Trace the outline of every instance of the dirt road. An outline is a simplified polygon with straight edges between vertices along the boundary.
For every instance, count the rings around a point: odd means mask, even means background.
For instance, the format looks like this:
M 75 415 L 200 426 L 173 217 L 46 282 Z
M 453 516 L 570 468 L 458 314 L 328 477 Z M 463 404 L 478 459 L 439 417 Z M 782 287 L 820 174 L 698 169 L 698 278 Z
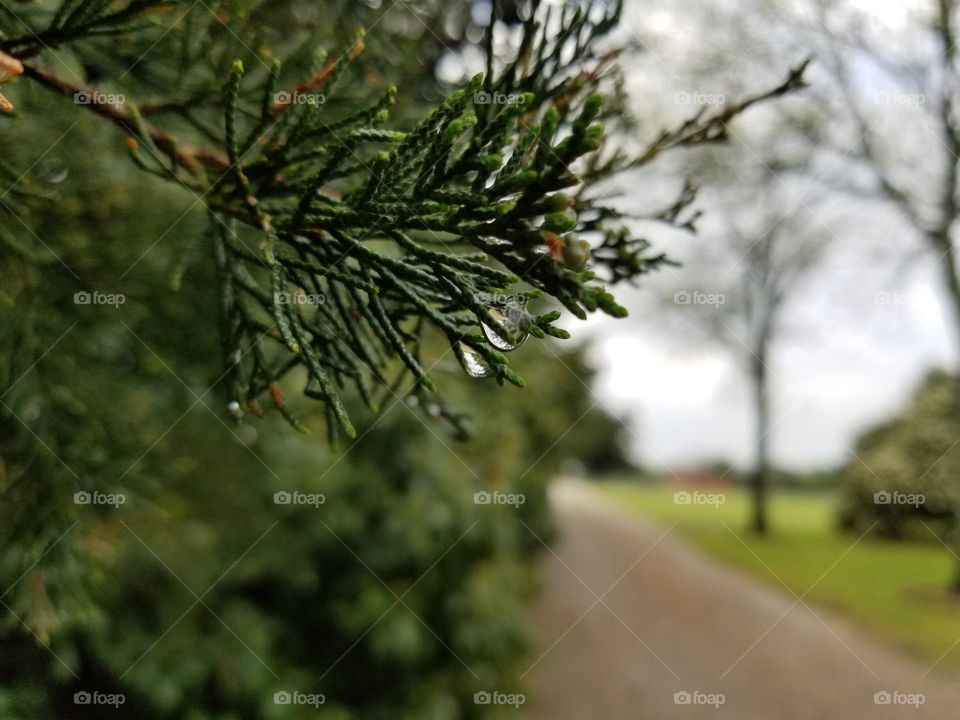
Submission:
M 926 675 L 930 665 L 914 661 L 818 607 L 808 608 L 786 589 L 765 584 L 706 558 L 680 540 L 674 530 L 652 526 L 618 509 L 580 483 L 565 481 L 555 484 L 551 496 L 560 532 L 559 540 L 542 565 L 544 593 L 533 615 L 541 637 L 540 657 L 525 676 L 529 689 L 527 711 L 529 720 L 663 720 L 701 717 L 722 720 L 880 720 L 891 718 L 943 720 L 960 719 L 960 677 L 949 677 L 942 666 Z M 842 559 L 830 572 L 843 572 Z

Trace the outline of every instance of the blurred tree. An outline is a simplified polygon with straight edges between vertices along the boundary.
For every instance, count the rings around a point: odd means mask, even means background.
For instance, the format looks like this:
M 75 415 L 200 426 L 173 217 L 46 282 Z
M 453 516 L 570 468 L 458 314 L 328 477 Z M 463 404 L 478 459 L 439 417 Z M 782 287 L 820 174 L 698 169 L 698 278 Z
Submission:
M 954 0 L 930 0 L 900 9 L 901 16 L 895 25 L 885 25 L 859 8 L 817 0 L 806 2 L 803 26 L 811 40 L 822 46 L 825 63 L 834 81 L 830 91 L 837 90 L 830 104 L 836 124 L 835 135 L 842 147 L 837 160 L 850 168 L 851 192 L 894 209 L 932 255 L 943 285 L 952 342 L 960 342 L 960 270 L 958 266 L 957 223 L 960 212 L 960 59 L 957 46 L 960 8 Z M 917 157 L 926 158 L 924 163 L 914 162 Z
M 684 220 L 702 239 L 687 254 L 673 253 L 683 270 L 661 272 L 653 290 L 667 302 L 658 301 L 652 322 L 685 341 L 717 347 L 732 358 L 748 380 L 751 446 L 734 465 L 749 464 L 748 478 L 752 500 L 750 525 L 759 535 L 769 532 L 768 498 L 772 469 L 769 446 L 775 423 L 772 402 L 778 375 L 773 371 L 775 351 L 782 339 L 791 302 L 796 301 L 832 236 L 816 219 L 816 211 L 827 197 L 827 190 L 810 188 L 809 175 L 816 163 L 827 118 L 804 98 L 768 105 L 736 127 L 731 148 L 700 147 L 673 158 L 673 175 L 688 178 L 687 193 L 697 196 L 696 212 L 683 215 Z M 765 24 L 755 26 L 745 20 L 753 16 L 742 7 L 704 3 L 683 12 L 686 37 L 669 39 L 670 47 L 685 50 L 684 41 L 691 43 L 688 53 L 672 65 L 671 86 L 675 105 L 696 106 L 703 115 L 730 110 L 739 81 L 729 70 L 741 64 L 760 74 L 791 49 Z M 739 43 L 700 44 L 696 39 L 712 32 L 718 37 L 737 36 L 749 45 L 752 51 L 745 56 Z
M 705 250 L 685 264 L 684 284 L 678 287 L 670 304 L 682 320 L 676 325 L 720 343 L 745 370 L 750 385 L 753 419 L 752 467 L 749 474 L 752 502 L 751 528 L 760 535 L 769 532 L 768 498 L 772 469 L 768 443 L 774 427 L 771 410 L 771 383 L 777 380 L 771 369 L 773 350 L 782 330 L 784 310 L 825 249 L 827 238 L 809 221 L 810 207 L 818 202 L 811 197 L 799 208 L 791 191 L 777 185 L 800 168 L 792 161 L 766 154 L 758 166 L 743 165 L 744 155 L 738 168 L 716 157 L 706 160 L 718 177 L 737 177 L 738 181 L 709 196 L 711 228 L 703 234 L 709 241 Z M 782 141 L 780 130 L 772 139 L 775 145 Z
M 955 389 L 956 377 L 938 370 L 927 377 L 904 412 L 899 416 L 864 433 L 856 444 L 856 458 L 852 460 L 842 476 L 843 499 L 840 520 L 844 528 L 860 534 L 870 529 L 886 537 L 931 540 L 936 537 L 956 550 L 960 545 L 955 529 L 960 498 L 960 489 L 956 481 L 960 467 L 960 401 Z M 954 581 L 954 590 L 960 591 L 960 577 Z
M 898 210 L 938 258 L 956 327 L 954 334 L 960 338 L 960 281 L 958 275 L 955 227 L 960 209 L 958 187 L 960 180 L 960 111 L 957 93 L 960 69 L 957 52 L 958 8 L 951 0 L 931 0 L 905 12 L 907 25 L 895 30 L 900 42 L 887 42 L 892 36 L 865 19 L 862 10 L 816 1 L 818 28 L 826 36 L 827 64 L 844 96 L 835 105 L 841 117 L 853 123 L 850 132 L 856 139 L 848 159 L 867 169 L 874 183 L 857 188 Z M 923 146 L 923 154 L 932 161 L 919 166 L 911 160 L 912 154 L 897 152 L 904 143 Z M 870 92 L 860 78 L 865 73 L 876 73 L 884 87 L 894 91 Z

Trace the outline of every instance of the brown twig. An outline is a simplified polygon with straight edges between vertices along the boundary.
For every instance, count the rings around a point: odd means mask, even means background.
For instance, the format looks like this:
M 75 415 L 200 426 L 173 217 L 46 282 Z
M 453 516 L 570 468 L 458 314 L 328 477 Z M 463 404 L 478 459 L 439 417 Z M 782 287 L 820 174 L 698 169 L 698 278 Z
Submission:
M 732 121 L 754 105 L 806 88 L 805 72 L 811 61 L 810 57 L 790 71 L 787 77 L 780 85 L 768 91 L 727 106 L 723 109 L 708 115 L 701 113 L 678 128 L 666 131 L 630 164 L 632 168 L 646 164 L 665 150 L 677 147 L 722 142 L 728 139 L 729 126 Z
M 325 83 L 346 56 L 341 57 L 327 62 L 317 73 L 285 94 L 287 99 L 279 102 L 272 108 L 271 115 L 275 118 L 286 112 L 299 96 L 311 91 Z M 352 60 L 361 54 L 365 48 L 363 40 L 359 38 L 348 53 L 349 59 Z
M 0 51 L 0 83 L 1 83 L 11 78 L 22 74 L 24 69 L 22 64 L 18 59 Z M 11 102 L 0 92 L 0 111 L 11 112 L 14 108 Z
M 85 102 L 80 105 L 113 122 L 134 136 L 139 135 L 138 125 L 132 113 L 121 104 L 105 101 L 101 94 L 70 82 L 39 65 L 24 64 L 24 76 L 61 95 L 68 97 L 82 97 L 90 102 Z M 211 167 L 224 171 L 230 169 L 230 162 L 226 154 L 218 150 L 206 148 L 197 148 L 180 144 L 168 133 L 148 123 L 142 125 L 157 148 L 169 154 L 179 166 L 191 171 L 196 171 L 203 167 Z

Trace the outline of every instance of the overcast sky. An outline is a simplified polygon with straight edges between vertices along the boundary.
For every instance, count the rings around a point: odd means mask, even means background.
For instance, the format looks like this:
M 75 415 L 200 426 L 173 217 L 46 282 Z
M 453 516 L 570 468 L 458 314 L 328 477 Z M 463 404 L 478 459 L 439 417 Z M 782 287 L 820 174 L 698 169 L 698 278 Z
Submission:
M 787 309 L 787 328 L 771 359 L 773 416 L 772 451 L 774 462 L 797 469 L 814 469 L 847 460 L 858 433 L 899 410 L 923 375 L 934 366 L 951 366 L 956 346 L 944 320 L 935 259 L 911 251 L 922 247 L 894 213 L 875 212 L 857 221 L 829 213 L 817 219 L 840 237 L 815 279 L 806 285 Z M 723 348 L 691 337 L 655 317 L 657 288 L 677 288 L 677 277 L 653 279 L 643 292 L 618 293 L 631 310 L 632 318 L 624 321 L 591 320 L 587 327 L 601 373 L 599 393 L 607 406 L 630 417 L 638 459 L 653 467 L 678 470 L 719 458 L 749 462 L 752 443 L 748 387 L 740 368 Z M 684 61 L 670 54 L 688 52 L 683 46 L 681 24 L 690 26 L 679 4 L 645 5 L 643 14 L 633 13 L 630 20 L 637 29 L 654 27 L 660 36 L 639 71 Z M 861 5 L 872 8 L 881 23 L 895 27 L 907 2 L 872 0 Z M 682 261 L 694 258 L 702 238 L 673 238 L 659 247 Z M 663 88 L 683 92 L 682 71 L 667 68 Z M 739 72 L 749 72 L 749 63 L 740 63 Z
M 885 305 L 863 300 L 861 273 L 831 269 L 830 274 L 839 283 L 807 308 L 791 308 L 793 325 L 770 359 L 774 427 L 770 436 L 774 461 L 796 469 L 813 469 L 845 461 L 858 433 L 897 411 L 929 368 L 950 365 L 952 352 L 939 303 L 939 292 L 928 264 L 913 271 L 911 281 L 888 291 L 895 304 Z M 701 461 L 724 459 L 749 461 L 752 445 L 749 389 L 741 368 L 724 348 L 705 342 L 692 342 L 688 334 L 649 325 L 642 316 L 650 301 L 628 302 L 633 317 L 623 321 L 598 320 L 590 324 L 595 360 L 601 371 L 598 393 L 609 408 L 631 417 L 634 448 L 643 462 L 660 468 L 685 469 Z

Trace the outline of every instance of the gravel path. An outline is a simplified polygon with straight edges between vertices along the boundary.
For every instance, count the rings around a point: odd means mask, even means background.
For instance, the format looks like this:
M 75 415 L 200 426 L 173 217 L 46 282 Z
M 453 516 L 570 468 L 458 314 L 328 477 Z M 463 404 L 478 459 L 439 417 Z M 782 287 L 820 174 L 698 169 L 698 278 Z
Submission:
M 913 661 L 820 608 L 807 608 L 784 588 L 762 583 L 735 570 L 712 562 L 682 542 L 673 530 L 653 527 L 614 506 L 579 482 L 561 481 L 552 488 L 551 498 L 560 532 L 559 541 L 543 563 L 543 594 L 534 613 L 543 653 L 528 673 L 528 720 L 663 720 L 700 717 L 721 720 L 868 720 L 892 718 L 944 720 L 960 719 L 960 679 L 941 666 L 923 678 L 930 665 Z M 875 693 L 890 693 L 895 703 L 875 704 Z M 675 702 L 675 693 L 688 693 L 689 704 Z M 842 560 L 829 572 L 843 572 Z

